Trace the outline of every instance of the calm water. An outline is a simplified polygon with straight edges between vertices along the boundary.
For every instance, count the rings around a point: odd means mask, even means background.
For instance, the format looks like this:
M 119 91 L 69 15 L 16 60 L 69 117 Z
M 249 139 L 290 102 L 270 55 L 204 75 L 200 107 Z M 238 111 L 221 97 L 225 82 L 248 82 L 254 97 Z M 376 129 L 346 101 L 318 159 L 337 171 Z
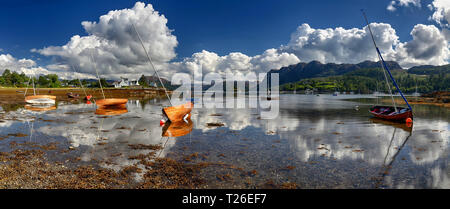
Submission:
M 0 138 L 0 151 L 7 151 L 11 149 L 11 142 L 29 142 L 43 144 L 56 141 L 61 148 L 74 147 L 73 151 L 62 153 L 55 151 L 49 153 L 49 158 L 59 160 L 76 157 L 82 158 L 77 164 L 97 164 L 102 167 L 118 170 L 137 161 L 128 158 L 148 151 L 130 149 L 129 144 L 161 144 L 165 148 L 156 154 L 161 157 L 170 157 L 181 161 L 190 154 L 198 153 L 198 157 L 193 158 L 191 162 L 219 162 L 226 166 L 211 166 L 203 169 L 201 175 L 206 179 L 205 188 L 256 188 L 269 182 L 275 184 L 294 183 L 301 188 L 450 188 L 449 126 L 450 110 L 435 106 L 413 106 L 415 112 L 414 125 L 411 129 L 402 124 L 394 124 L 372 119 L 367 111 L 370 105 L 377 101 L 370 96 L 352 95 L 342 95 L 335 97 L 328 95 L 280 95 L 280 115 L 276 119 L 268 120 L 259 119 L 258 109 L 215 109 L 195 108 L 192 113 L 193 129 L 189 134 L 179 137 L 162 137 L 162 129 L 159 124 L 161 117 L 161 106 L 168 104 L 165 100 L 129 101 L 127 114 L 112 116 L 102 116 L 94 114 L 96 108 L 94 104 L 81 104 L 59 103 L 57 109 L 44 112 L 31 111 L 22 107 L 8 111 L 7 107 L 0 109 Z M 224 123 L 222 127 L 209 127 L 206 123 Z M 13 136 L 18 133 L 26 134 L 26 136 Z M 218 177 L 228 175 L 226 180 Z M 135 175 L 138 182 L 141 176 Z

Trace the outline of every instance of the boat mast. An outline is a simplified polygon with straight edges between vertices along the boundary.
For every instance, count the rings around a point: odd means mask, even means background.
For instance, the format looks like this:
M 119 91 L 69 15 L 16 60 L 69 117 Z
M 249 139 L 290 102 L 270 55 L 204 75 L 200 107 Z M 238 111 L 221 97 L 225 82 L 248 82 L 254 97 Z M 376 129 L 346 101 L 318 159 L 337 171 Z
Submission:
M 144 45 L 139 33 L 138 32 L 134 24 L 132 24 L 133 28 L 136 33 L 145 52 L 150 64 L 154 70 L 163 88 L 168 99 L 171 106 L 173 106 L 171 100 L 171 99 L 168 94 L 166 89 L 158 73 L 158 72 L 154 66 L 150 57 Z
M 93 62 L 95 71 L 96 71 L 96 73 L 99 83 L 102 93 L 103 97 L 103 99 L 105 99 L 105 95 L 102 87 L 101 80 L 98 73 L 96 66 L 96 64 L 93 57 L 92 50 L 90 54 L 91 56 L 91 61 Z
M 77 76 L 76 76 L 79 82 L 80 86 L 82 89 L 86 97 L 87 97 L 87 95 L 86 90 L 85 90 L 79 77 Z M 72 65 L 70 65 L 74 71 L 76 74 L 77 72 L 76 68 Z
M 409 109 L 412 110 L 411 106 L 409 104 L 401 91 L 398 86 L 395 80 L 389 70 L 382 56 L 380 51 L 375 42 L 371 29 L 364 11 L 362 10 L 361 10 L 365 19 L 366 22 L 371 35 L 372 40 L 376 49 L 378 56 L 382 65 L 386 71 L 387 71 L 397 90 L 400 94 L 406 103 Z M 396 112 L 397 112 L 397 108 L 396 108 L 394 99 L 391 91 L 389 85 L 388 85 L 391 96 L 394 106 Z M 387 77 L 385 73 L 385 79 Z

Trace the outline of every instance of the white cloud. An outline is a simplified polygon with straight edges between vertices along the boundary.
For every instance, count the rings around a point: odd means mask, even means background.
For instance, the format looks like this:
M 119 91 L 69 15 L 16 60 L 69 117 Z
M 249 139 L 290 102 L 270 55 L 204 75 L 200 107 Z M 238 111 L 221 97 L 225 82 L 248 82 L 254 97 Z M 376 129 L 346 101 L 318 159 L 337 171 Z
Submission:
M 410 5 L 418 7 L 422 7 L 421 6 L 420 0 L 392 0 L 387 7 L 387 10 L 391 11 L 395 11 L 397 8 L 394 6 L 398 6 L 409 7 Z
M 153 74 L 153 70 L 149 66 L 144 52 L 132 27 L 132 22 L 136 25 L 150 54 L 157 68 L 163 77 L 169 78 L 175 72 L 193 73 L 202 69 L 204 73 L 215 72 L 223 75 L 228 72 L 243 74 L 251 71 L 258 72 L 265 72 L 301 62 L 307 62 L 317 60 L 324 63 L 330 62 L 339 63 L 357 63 L 367 60 L 377 61 L 378 58 L 367 27 L 346 29 L 341 27 L 321 29 L 316 29 L 305 23 L 301 25 L 292 33 L 289 43 L 276 48 L 268 49 L 259 55 L 251 56 L 238 52 L 234 52 L 221 56 L 214 52 L 204 50 L 176 62 L 172 61 L 176 56 L 175 49 L 178 44 L 177 39 L 168 27 L 166 18 L 153 9 L 152 5 L 137 2 L 133 8 L 111 11 L 99 18 L 98 22 L 83 21 L 82 25 L 88 35 L 84 36 L 74 35 L 64 46 L 53 46 L 31 50 L 46 56 L 54 57 L 54 64 L 46 66 L 50 71 L 69 74 L 72 65 L 84 75 L 95 75 L 95 68 L 99 70 L 100 77 L 117 78 L 121 76 L 132 78 L 136 78 L 143 74 Z M 386 60 L 397 61 L 403 68 L 421 64 L 448 64 L 449 55 L 448 44 L 441 38 L 449 35 L 445 30 L 439 31 L 435 26 L 416 25 L 411 33 L 413 40 L 402 43 L 389 23 L 370 23 L 377 44 Z M 405 6 L 413 5 L 420 6 L 420 1 L 402 0 L 393 1 L 392 5 Z
M 445 27 L 449 28 L 450 26 L 450 1 L 446 0 L 434 0 L 429 6 L 430 9 L 434 10 L 434 12 L 430 18 L 432 20 L 436 21 L 441 27 Z
M 203 74 L 214 72 L 224 75 L 227 73 L 233 73 L 239 75 L 244 75 L 250 72 L 254 72 L 259 73 L 266 72 L 272 69 L 276 69 L 301 62 L 295 54 L 284 52 L 280 52 L 276 49 L 268 49 L 263 54 L 254 56 L 248 56 L 239 52 L 234 52 L 224 56 L 219 56 L 218 54 L 204 50 L 202 52 L 194 53 L 191 57 L 187 58 L 180 62 L 171 63 L 171 68 L 180 72 L 193 73 L 202 71 Z
M 308 61 L 317 60 L 321 62 L 350 63 L 355 63 L 367 60 L 376 60 L 377 56 L 372 43 L 368 29 L 365 26 L 362 30 L 358 28 L 346 29 L 339 27 L 338 28 L 316 29 L 312 28 L 306 23 L 298 27 L 296 31 L 291 36 L 290 42 L 285 46 L 283 46 L 279 49 L 284 52 L 293 53 L 303 61 Z M 395 53 L 393 46 L 397 45 L 399 41 L 395 31 L 389 24 L 381 23 L 371 23 L 371 27 L 378 46 L 383 53 L 388 54 Z
M 3 73 L 4 70 L 8 69 L 12 71 L 15 71 L 19 73 L 23 73 L 29 76 L 35 76 L 51 74 L 57 74 L 60 78 L 64 79 L 85 78 L 95 78 L 94 76 L 86 74 L 75 73 L 68 70 L 65 65 L 60 65 L 54 64 L 48 65 L 46 69 L 45 67 L 37 66 L 36 62 L 30 59 L 18 59 L 9 54 L 0 54 L 0 73 Z
M 417 24 L 410 33 L 414 39 L 405 43 L 400 43 L 396 49 L 396 53 L 389 59 L 400 61 L 404 66 L 421 65 L 429 64 L 434 65 L 439 65 L 448 64 L 450 57 L 450 51 L 445 36 L 438 28 L 433 25 L 429 25 Z
M 357 28 L 345 29 L 340 27 L 323 29 L 314 29 L 305 23 L 298 27 L 296 31 L 292 34 L 290 42 L 285 46 L 281 46 L 279 51 L 286 52 L 294 54 L 303 61 L 310 62 L 308 61 L 317 60 L 323 63 L 331 62 L 338 63 L 356 63 L 367 60 L 379 61 L 371 39 L 367 26 L 361 29 Z M 383 23 L 371 23 L 371 28 L 376 42 L 385 60 L 390 60 L 398 62 L 404 68 L 408 68 L 417 65 L 429 64 L 438 65 L 449 64 L 450 53 L 446 36 L 448 37 L 448 31 L 444 30 L 440 31 L 436 26 L 419 24 L 415 26 L 411 32 L 412 40 L 408 42 L 400 42 L 395 30 L 389 24 Z
M 95 68 L 97 68 L 101 76 L 112 77 L 120 77 L 117 73 L 128 74 L 139 76 L 140 73 L 150 70 L 147 64 L 147 59 L 132 25 L 135 24 L 153 61 L 158 68 L 162 68 L 167 62 L 176 57 L 175 48 L 178 43 L 175 36 L 170 33 L 172 32 L 167 26 L 167 19 L 154 10 L 151 4 L 146 5 L 138 1 L 132 9 L 113 10 L 101 16 L 98 22 L 83 21 L 82 25 L 89 36 L 82 36 L 76 35 L 72 37 L 68 43 L 63 46 L 52 46 L 37 50 L 32 50 L 46 56 L 55 56 L 56 61 L 62 63 L 68 63 L 77 67 L 81 73 L 86 73 L 95 74 Z
M 37 70 L 35 71 L 43 70 L 45 70 L 44 69 L 40 67 L 36 67 L 36 63 L 33 60 L 29 59 L 17 59 L 11 55 L 9 54 L 0 54 L 0 73 L 2 73 L 7 69 L 18 72 L 19 73 L 23 72 L 28 75 L 30 75 L 32 71 Z

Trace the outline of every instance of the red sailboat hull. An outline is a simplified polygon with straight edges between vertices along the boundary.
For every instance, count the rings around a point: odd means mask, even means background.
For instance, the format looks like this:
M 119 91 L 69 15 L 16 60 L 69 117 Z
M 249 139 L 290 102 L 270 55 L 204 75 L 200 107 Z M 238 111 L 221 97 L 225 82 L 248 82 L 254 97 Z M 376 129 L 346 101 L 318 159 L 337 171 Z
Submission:
M 407 108 L 401 107 L 397 107 L 397 112 L 395 112 L 395 108 L 391 106 L 374 106 L 370 108 L 369 112 L 375 117 L 387 120 L 396 121 L 404 121 L 408 118 L 413 118 L 413 115 L 411 110 Z

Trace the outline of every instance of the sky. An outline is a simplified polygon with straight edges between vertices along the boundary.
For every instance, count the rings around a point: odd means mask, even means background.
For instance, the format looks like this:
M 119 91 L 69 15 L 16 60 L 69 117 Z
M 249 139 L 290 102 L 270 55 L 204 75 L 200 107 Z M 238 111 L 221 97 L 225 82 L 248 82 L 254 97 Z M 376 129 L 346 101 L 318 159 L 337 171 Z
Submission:
M 82 77 L 93 77 L 96 68 L 103 77 L 116 78 L 121 76 L 134 77 L 150 73 L 144 52 L 131 28 L 131 22 L 136 25 L 155 64 L 165 77 L 177 72 L 214 72 L 222 75 L 228 72 L 242 74 L 249 72 L 264 72 L 293 64 L 315 60 L 325 63 L 356 63 L 368 60 L 376 61 L 377 57 L 368 35 L 360 9 L 364 9 L 372 25 L 376 40 L 386 60 L 398 61 L 403 68 L 427 64 L 439 65 L 448 64 L 450 58 L 449 45 L 449 34 L 450 0 L 405 0 L 383 1 L 357 0 L 334 1 L 262 0 L 198 0 L 106 1 L 102 0 L 90 1 L 49 0 L 35 1 L 1 1 L 0 17 L 0 73 L 6 68 L 30 74 L 40 74 L 55 73 L 65 78 Z

